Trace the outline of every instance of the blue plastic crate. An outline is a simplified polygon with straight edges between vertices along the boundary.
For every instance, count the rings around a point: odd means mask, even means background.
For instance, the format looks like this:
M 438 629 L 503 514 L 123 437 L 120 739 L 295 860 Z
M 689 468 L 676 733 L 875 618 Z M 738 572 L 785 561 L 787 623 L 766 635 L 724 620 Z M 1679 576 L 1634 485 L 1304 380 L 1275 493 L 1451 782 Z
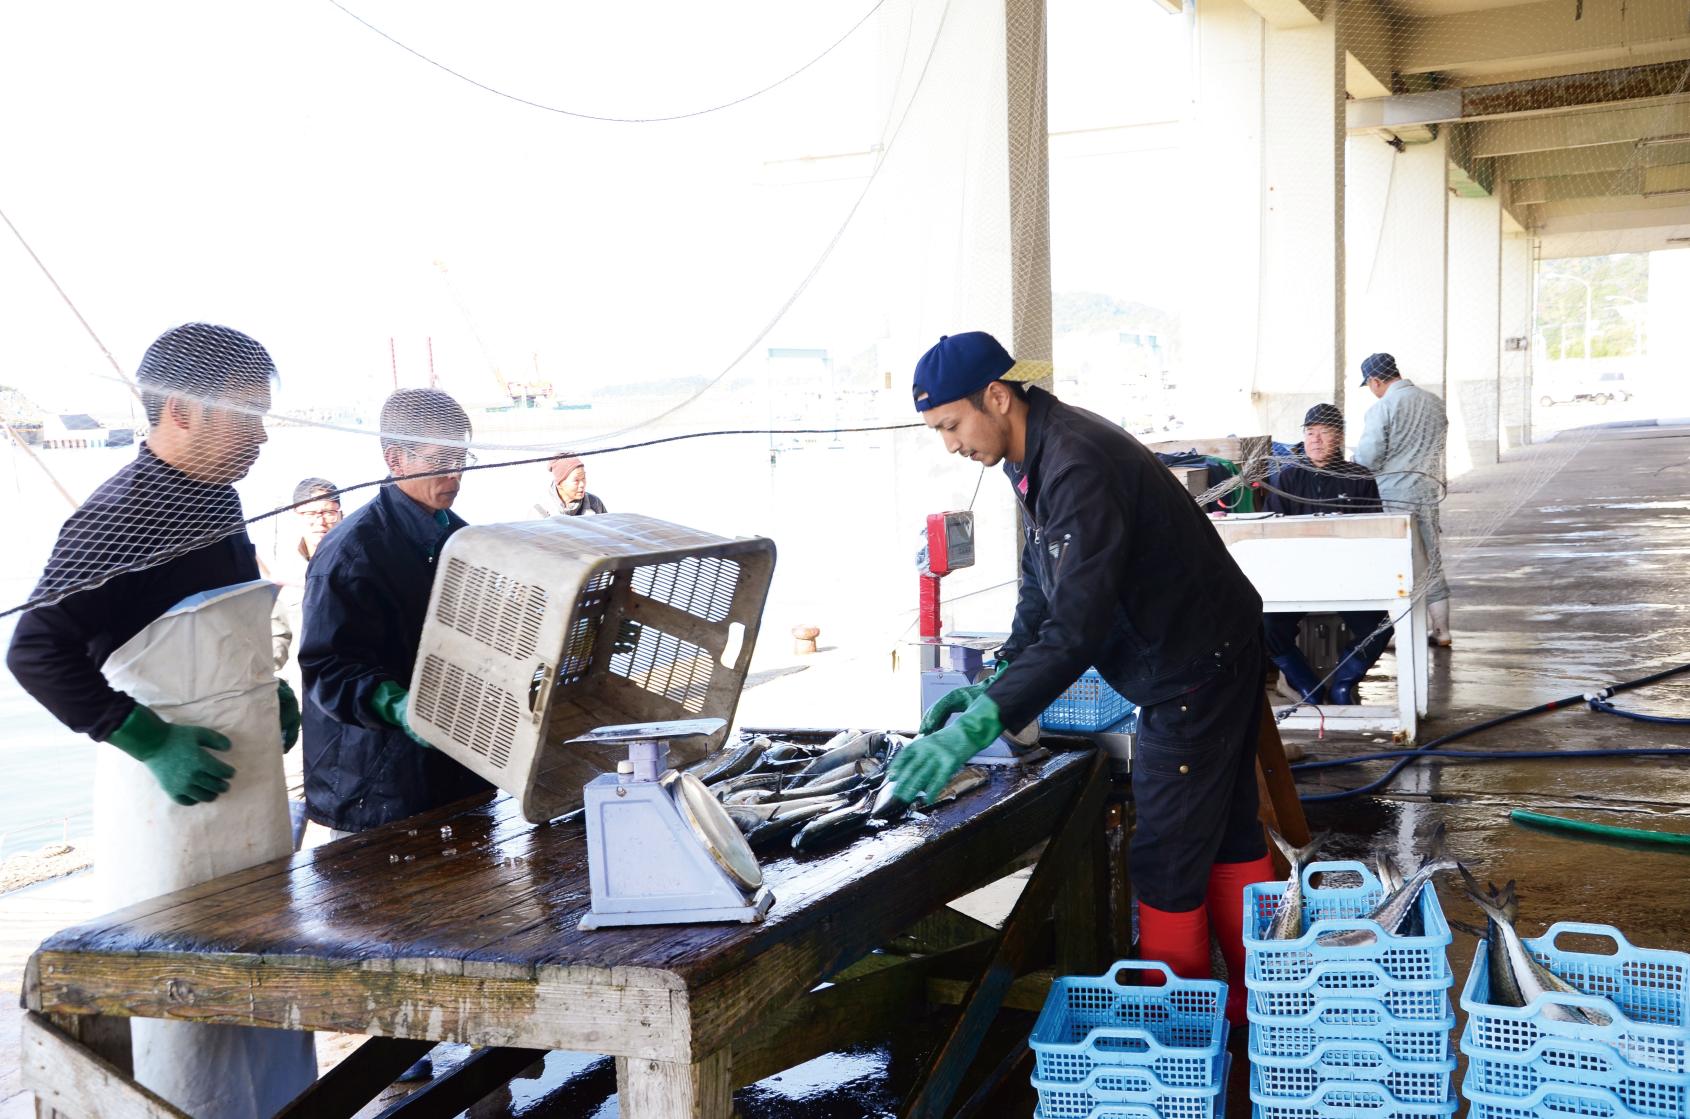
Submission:
M 1088 733 L 1105 731 L 1121 722 L 1133 709 L 1133 705 L 1107 685 L 1094 667 L 1087 670 L 1040 715 L 1040 725 L 1043 730 Z
M 1094 1108 L 1087 1114 L 1086 1119 L 1161 1119 L 1154 1107 L 1124 1104 L 1104 1104 Z M 1227 1084 L 1226 1077 L 1222 1076 L 1220 1090 L 1214 1103 L 1214 1114 L 1217 1119 L 1226 1116 Z M 1045 1114 L 1041 1107 L 1036 1107 L 1033 1119 L 1045 1119 Z
M 1080 1083 L 1056 1083 L 1034 1078 L 1032 1082 L 1039 1095 L 1038 1112 L 1044 1119 L 1098 1119 L 1118 1109 L 1131 1109 L 1162 1119 L 1225 1119 L 1225 1090 L 1231 1057 L 1223 1054 L 1214 1083 L 1204 1088 L 1174 1088 L 1163 1084 L 1144 1068 L 1131 1066 L 1106 1066 L 1096 1068 Z
M 1464 1084 L 1462 1094 L 1468 1099 L 1468 1119 L 1542 1119 L 1546 1117 L 1577 1119 L 1648 1119 L 1647 1115 L 1631 1110 L 1611 1093 L 1603 1089 L 1564 1085 L 1543 1088 L 1524 1098 L 1507 1098 L 1474 1091 Z
M 1470 1051 L 1463 1092 L 1509 1101 L 1511 1106 L 1542 1093 L 1551 1093 L 1570 1086 L 1602 1088 L 1610 1093 L 1618 1103 L 1637 1115 L 1669 1119 L 1679 1119 L 1690 1114 L 1690 1075 L 1658 1073 L 1635 1069 L 1618 1061 L 1605 1045 L 1581 1051 L 1579 1043 L 1567 1041 L 1552 1045 L 1553 1061 L 1542 1051 L 1527 1061 L 1476 1055 Z
M 1443 1062 L 1451 1057 L 1450 1036 L 1457 1020 L 1445 997 L 1443 1017 L 1427 1021 L 1406 1021 L 1392 1016 L 1380 1001 L 1364 999 L 1328 999 L 1317 1009 L 1299 1017 L 1281 1017 L 1249 1012 L 1251 1052 L 1272 1058 L 1302 1058 L 1316 1051 L 1320 1043 L 1334 1041 L 1373 1041 L 1381 1045 L 1394 1060 L 1409 1063 Z
M 1035 1080 L 1059 1084 L 1078 1084 L 1096 1069 L 1130 1067 L 1146 1070 L 1164 1085 L 1174 1088 L 1210 1089 L 1222 1076 L 1227 1027 L 1224 1015 L 1226 985 L 1215 981 L 1179 979 L 1164 963 L 1126 959 L 1098 977 L 1062 977 L 1054 982 L 1028 1041 L 1036 1056 Z M 1121 972 L 1155 971 L 1164 978 L 1162 986 L 1139 986 L 1120 983 Z
M 1690 1072 L 1690 954 L 1633 947 L 1618 930 L 1603 925 L 1563 922 L 1554 925 L 1541 937 L 1524 941 L 1528 950 L 1550 970 L 1587 994 L 1579 995 L 1547 995 L 1524 1008 L 1494 1005 L 1489 1002 L 1488 954 L 1482 941 L 1459 1000 L 1468 1017 L 1462 1045 L 1470 1052 L 1483 1051 L 1487 1056 L 1524 1060 L 1546 1042 L 1573 1041 L 1606 1047 L 1620 1063 L 1653 1073 L 1680 1074 Z M 1543 1008 L 1551 1003 L 1594 1008 L 1613 1019 L 1607 1027 L 1549 1019 Z M 1572 933 L 1599 937 L 1614 943 L 1613 953 L 1573 952 L 1556 947 L 1557 938 Z M 1542 1063 L 1545 1076 L 1561 1066 Z
M 1313 978 L 1317 967 L 1328 964 L 1368 962 L 1376 965 L 1386 979 L 1406 983 L 1453 982 L 1446 952 L 1453 938 L 1434 889 L 1423 889 L 1418 901 L 1424 934 L 1414 937 L 1386 933 L 1379 923 L 1365 919 L 1385 895 L 1379 881 L 1363 863 L 1348 861 L 1313 862 L 1304 869 L 1302 880 L 1305 933 L 1295 940 L 1272 940 L 1265 937 L 1285 892 L 1283 882 L 1255 883 L 1244 888 L 1246 984 L 1250 990 L 1286 991 Z M 1374 934 L 1370 943 L 1348 947 L 1320 944 L 1323 935 L 1363 928 Z M 1314 883 L 1316 875 L 1336 880 L 1332 883 Z
M 1248 983 L 1248 1006 L 1262 1015 L 1296 1017 L 1316 1011 L 1327 1000 L 1335 998 L 1359 998 L 1377 1001 L 1394 1017 L 1406 1020 L 1438 1020 L 1449 1014 L 1447 993 L 1453 985 L 1453 976 L 1421 980 L 1391 979 L 1381 964 L 1370 961 L 1339 961 L 1315 964 L 1307 978 L 1300 981 Z
M 1450 1077 L 1457 1065 L 1453 1056 L 1440 1061 L 1413 1062 L 1398 1059 L 1377 1041 L 1328 1040 L 1315 1043 L 1308 1054 L 1298 1057 L 1269 1057 L 1258 1052 L 1253 1041 L 1251 1051 L 1252 1089 L 1258 1096 L 1297 1099 L 1316 1093 L 1324 1082 L 1357 1081 L 1379 1083 L 1399 1101 L 1441 1103 L 1450 1096 Z
M 1458 1101 L 1452 1093 L 1439 1102 L 1411 1102 L 1399 1100 L 1376 1084 L 1352 1081 L 1329 1081 L 1316 1092 L 1299 1100 L 1290 1100 L 1261 1096 L 1251 1091 L 1253 1119 L 1443 1119 L 1454 1114 Z

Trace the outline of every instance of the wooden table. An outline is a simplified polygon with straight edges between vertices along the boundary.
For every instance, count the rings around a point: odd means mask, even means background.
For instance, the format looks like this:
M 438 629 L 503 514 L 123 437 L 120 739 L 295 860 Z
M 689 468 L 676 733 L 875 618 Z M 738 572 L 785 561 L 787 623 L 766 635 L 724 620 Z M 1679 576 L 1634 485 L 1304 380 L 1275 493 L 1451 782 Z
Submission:
M 508 796 L 467 802 L 142 903 L 52 936 L 30 958 L 25 977 L 25 1079 L 45 1108 L 69 1115 L 179 1116 L 125 1077 L 128 1016 L 365 1034 L 375 1037 L 291 1107 L 288 1115 L 349 1116 L 430 1043 L 449 1040 L 486 1048 L 476 1056 L 512 1075 L 546 1049 L 614 1054 L 624 1117 L 728 1117 L 732 1089 L 816 1056 L 910 1012 L 842 982 L 815 993 L 816 986 L 960 895 L 989 882 L 1045 839 L 1052 840 L 1004 931 L 977 946 L 960 1022 L 908 1105 L 907 1114 L 942 1114 L 1048 913 L 1097 914 L 1104 855 L 1105 766 L 1094 753 L 1056 754 L 1026 772 L 996 769 L 989 786 L 918 819 L 868 834 L 829 852 L 764 861 L 776 905 L 763 924 L 576 930 L 589 901 L 584 836 L 580 824 L 531 826 Z M 1117 947 L 1100 940 L 1102 921 L 1057 920 L 1058 966 L 1098 969 Z
M 1411 743 L 1417 735 L 1417 718 L 1427 712 L 1429 663 L 1424 598 L 1415 594 L 1426 563 L 1408 515 L 1386 513 L 1215 519 L 1214 524 L 1228 550 L 1263 598 L 1265 612 L 1384 611 L 1394 620 L 1398 671 L 1396 707 L 1373 706 L 1302 708 L 1281 723 L 1284 728 L 1395 732 Z

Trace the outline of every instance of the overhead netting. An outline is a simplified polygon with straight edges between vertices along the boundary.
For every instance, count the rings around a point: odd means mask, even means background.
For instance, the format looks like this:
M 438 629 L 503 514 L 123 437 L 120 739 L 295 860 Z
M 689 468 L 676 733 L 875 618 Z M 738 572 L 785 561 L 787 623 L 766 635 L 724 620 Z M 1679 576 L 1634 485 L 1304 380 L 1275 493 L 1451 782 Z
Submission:
M 583 489 L 604 504 L 727 533 L 773 535 L 782 550 L 769 618 L 893 645 L 914 620 L 911 539 L 924 513 L 972 505 L 980 521 L 979 564 L 946 583 L 956 627 L 1003 630 L 1014 576 L 1014 505 L 1002 483 L 952 459 L 915 421 L 906 392 L 914 359 L 943 332 L 991 329 L 1023 356 L 1053 360 L 1054 389 L 1174 456 L 1229 439 L 1263 446 L 1199 499 L 1232 508 L 1264 501 L 1281 467 L 1302 465 L 1302 415 L 1323 401 L 1342 411 L 1351 455 L 1375 400 L 1358 384 L 1361 359 L 1380 351 L 1447 406 L 1444 451 L 1401 473 L 1421 478 L 1394 506 L 1428 516 L 1468 471 L 1565 427 L 1674 411 L 1679 383 L 1652 356 L 1683 352 L 1676 317 L 1649 314 L 1690 287 L 1672 232 L 1690 190 L 1690 125 L 1680 12 L 1656 3 L 1262 5 L 1098 0 L 859 0 L 820 5 L 444 6 L 373 0 L 254 12 L 210 4 L 168 18 L 115 7 L 90 37 L 69 11 L 39 6 L 6 14 L 0 90 L 52 109 L 0 122 L 12 166 L 0 205 L 16 234 L 0 258 L 11 322 L 0 406 L 9 434 L 0 480 L 19 508 L 0 604 L 14 612 L 241 530 L 278 571 L 323 519 L 352 510 L 400 460 L 458 478 L 453 507 L 474 523 L 557 513 L 556 456 L 580 459 Z M 150 513 L 93 497 L 167 418 L 147 402 L 147 346 L 185 320 L 228 325 L 261 347 L 225 365 L 234 396 L 196 380 L 173 390 L 185 420 L 228 435 L 191 444 L 176 497 Z M 1513 482 L 1512 508 L 1533 499 L 1588 436 L 1569 433 Z M 1441 563 L 1453 577 L 1495 523 L 1446 539 Z M 42 564 L 74 506 L 75 544 L 42 580 Z M 261 419 L 268 438 L 251 461 L 232 450 Z M 416 398 L 383 424 L 383 405 L 400 389 L 444 393 Z

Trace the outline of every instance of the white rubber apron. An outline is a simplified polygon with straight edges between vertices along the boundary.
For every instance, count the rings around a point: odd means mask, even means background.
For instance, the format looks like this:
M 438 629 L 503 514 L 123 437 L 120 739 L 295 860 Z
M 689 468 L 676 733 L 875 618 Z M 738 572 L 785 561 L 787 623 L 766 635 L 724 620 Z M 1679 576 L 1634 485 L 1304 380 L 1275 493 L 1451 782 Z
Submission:
M 211 803 L 184 807 L 170 800 L 146 766 L 111 745 L 98 749 L 95 779 L 95 897 L 103 912 L 113 910 L 292 853 L 293 847 L 286 799 L 270 622 L 275 585 L 260 581 L 196 595 L 175 606 L 111 655 L 103 669 L 110 683 L 170 722 L 208 727 L 229 737 L 231 750 L 215 754 L 237 770 L 228 790 Z M 196 1119 L 267 1119 L 316 1079 L 315 1045 L 311 1033 L 135 1018 L 131 1021 L 135 1079 Z

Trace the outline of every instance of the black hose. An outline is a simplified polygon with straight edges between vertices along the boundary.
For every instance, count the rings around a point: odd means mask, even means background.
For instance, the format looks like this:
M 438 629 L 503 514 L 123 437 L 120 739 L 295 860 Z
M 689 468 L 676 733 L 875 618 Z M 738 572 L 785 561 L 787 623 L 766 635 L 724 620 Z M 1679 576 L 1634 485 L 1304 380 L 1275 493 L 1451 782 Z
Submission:
M 1690 718 L 1653 715 L 1619 708 L 1602 700 L 1592 699 L 1588 702 L 1591 710 L 1640 722 L 1663 725 L 1690 726 Z
M 1554 700 L 1529 708 L 1506 714 L 1450 732 L 1411 749 L 1388 752 L 1401 757 L 1380 778 L 1354 789 L 1300 795 L 1304 803 L 1331 802 L 1369 794 L 1387 785 L 1403 770 L 1422 758 L 1439 755 L 1427 753 L 1444 745 L 1517 720 L 1562 709 L 1590 701 L 1594 703 L 1616 693 L 1648 686 L 1690 670 L 1689 662 L 1630 681 L 1610 685 L 1591 697 L 1581 693 Z M 1326 767 L 1319 763 L 1301 763 L 1292 767 L 1293 772 L 1315 766 Z M 1554 756 L 1577 756 L 1578 752 L 1545 752 Z M 1363 758 L 1334 760 L 1340 764 L 1350 764 Z M 1522 756 L 1517 753 L 1499 752 L 1500 756 Z

